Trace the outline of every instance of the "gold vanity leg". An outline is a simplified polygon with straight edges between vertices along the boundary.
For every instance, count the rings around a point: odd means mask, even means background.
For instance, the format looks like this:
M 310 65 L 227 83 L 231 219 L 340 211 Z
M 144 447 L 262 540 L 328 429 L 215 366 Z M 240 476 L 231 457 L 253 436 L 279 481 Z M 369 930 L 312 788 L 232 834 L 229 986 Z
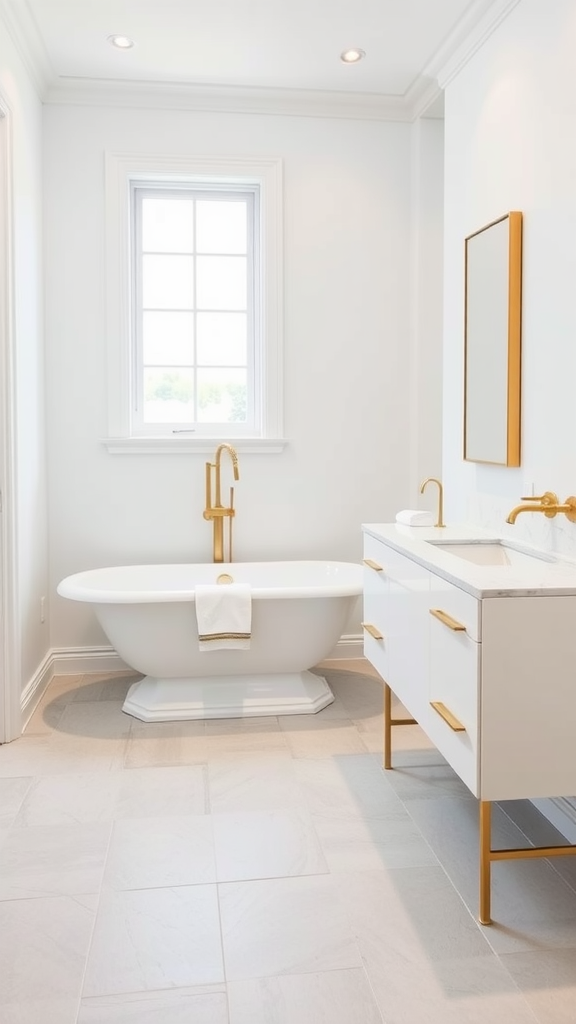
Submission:
M 391 717 L 391 687 L 386 683 L 384 683 L 384 704 L 383 727 L 383 763 L 384 769 L 392 769 L 391 752 L 392 724 Z
M 487 925 L 492 924 L 491 917 L 491 801 L 480 801 L 480 840 L 479 844 L 480 880 L 480 897 L 479 918 L 480 924 Z

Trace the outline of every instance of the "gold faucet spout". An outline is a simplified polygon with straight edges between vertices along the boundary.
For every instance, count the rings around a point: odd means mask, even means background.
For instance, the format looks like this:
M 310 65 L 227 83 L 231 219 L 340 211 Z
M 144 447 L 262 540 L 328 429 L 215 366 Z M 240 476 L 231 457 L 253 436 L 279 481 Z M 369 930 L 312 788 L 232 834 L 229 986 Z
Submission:
M 221 485 L 220 481 L 221 471 L 221 456 L 223 451 L 228 451 L 232 462 L 234 479 L 239 480 L 238 458 L 236 450 L 228 443 L 223 443 L 218 446 L 215 455 L 215 476 L 216 480 L 215 487 L 215 503 L 216 507 L 221 506 Z
M 445 527 L 445 524 L 443 520 L 443 486 L 441 482 L 438 478 L 428 478 L 421 483 L 420 492 L 422 495 L 428 483 L 435 483 L 438 487 L 438 509 L 436 527 Z
M 541 512 L 548 518 L 553 518 L 560 512 L 568 512 L 571 507 L 567 504 L 561 505 L 557 495 L 553 492 L 548 491 L 540 496 L 530 496 L 522 497 L 522 503 L 511 510 L 506 520 L 507 523 L 514 524 L 519 514 L 523 512 Z
M 222 443 L 216 450 L 214 463 L 206 462 L 206 505 L 203 513 L 204 519 L 213 521 L 213 559 L 215 563 L 224 561 L 224 519 L 228 518 L 229 526 L 228 561 L 232 562 L 232 519 L 235 515 L 234 504 L 234 488 L 230 487 L 230 500 L 228 508 L 222 505 L 221 494 L 221 457 L 223 451 L 227 451 L 230 456 L 232 463 L 234 479 L 239 480 L 238 458 L 236 450 L 228 443 Z M 215 474 L 214 503 L 212 501 L 212 470 Z

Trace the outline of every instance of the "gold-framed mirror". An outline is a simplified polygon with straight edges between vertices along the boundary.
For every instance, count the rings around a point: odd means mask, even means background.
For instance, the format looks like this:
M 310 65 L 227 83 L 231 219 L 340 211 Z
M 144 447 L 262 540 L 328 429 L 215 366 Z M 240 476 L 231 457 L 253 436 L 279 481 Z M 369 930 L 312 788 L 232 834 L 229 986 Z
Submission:
M 512 211 L 468 236 L 465 240 L 465 350 L 464 399 L 464 460 L 506 466 L 520 466 L 522 254 L 522 212 Z

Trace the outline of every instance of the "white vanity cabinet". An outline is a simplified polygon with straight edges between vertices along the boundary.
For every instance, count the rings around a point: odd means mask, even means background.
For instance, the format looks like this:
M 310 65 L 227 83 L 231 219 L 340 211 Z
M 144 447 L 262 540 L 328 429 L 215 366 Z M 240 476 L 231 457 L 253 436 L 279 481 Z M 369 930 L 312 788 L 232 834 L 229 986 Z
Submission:
M 549 596 L 544 586 L 531 587 L 529 577 L 515 575 L 511 586 L 492 586 L 500 570 L 473 566 L 419 541 L 419 530 L 408 530 L 405 552 L 401 550 L 404 534 L 384 526 L 393 536 L 378 536 L 377 527 L 365 527 L 365 626 L 376 625 L 380 640 L 365 634 L 365 655 L 474 795 L 485 801 L 570 795 L 576 793 L 576 565 L 562 592 L 562 576 L 552 578 Z M 456 583 L 461 561 L 462 585 Z M 382 567 L 377 571 L 370 567 L 370 561 Z
M 406 724 L 406 720 L 394 721 L 391 715 L 392 690 L 455 771 L 479 801 L 480 923 L 491 924 L 491 862 L 514 858 L 575 855 L 576 845 L 503 850 L 491 848 L 491 803 L 497 800 L 569 796 L 576 793 L 576 565 L 538 552 L 523 550 L 506 539 L 486 536 L 484 531 L 432 528 L 410 528 L 387 524 L 363 527 L 365 574 L 364 601 L 365 654 L 384 679 L 384 768 L 392 768 L 391 745 L 392 726 Z M 464 547 L 468 558 L 459 555 Z

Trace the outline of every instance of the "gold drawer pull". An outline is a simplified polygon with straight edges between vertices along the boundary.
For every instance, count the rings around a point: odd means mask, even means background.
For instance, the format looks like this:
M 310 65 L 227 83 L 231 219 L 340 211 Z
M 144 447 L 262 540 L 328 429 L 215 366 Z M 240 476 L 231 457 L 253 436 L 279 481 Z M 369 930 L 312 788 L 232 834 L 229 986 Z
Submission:
M 378 628 L 371 624 L 367 623 L 362 623 L 363 628 L 376 640 L 380 640 L 385 639 L 381 633 Z
M 364 559 L 363 561 L 365 565 L 377 572 L 383 572 L 383 567 L 371 559 Z
M 450 727 L 454 731 L 466 731 L 465 727 L 442 702 L 430 702 L 434 709 Z
M 436 618 L 453 631 L 462 631 L 466 632 L 466 626 L 456 620 L 440 609 L 430 609 L 430 614 Z

